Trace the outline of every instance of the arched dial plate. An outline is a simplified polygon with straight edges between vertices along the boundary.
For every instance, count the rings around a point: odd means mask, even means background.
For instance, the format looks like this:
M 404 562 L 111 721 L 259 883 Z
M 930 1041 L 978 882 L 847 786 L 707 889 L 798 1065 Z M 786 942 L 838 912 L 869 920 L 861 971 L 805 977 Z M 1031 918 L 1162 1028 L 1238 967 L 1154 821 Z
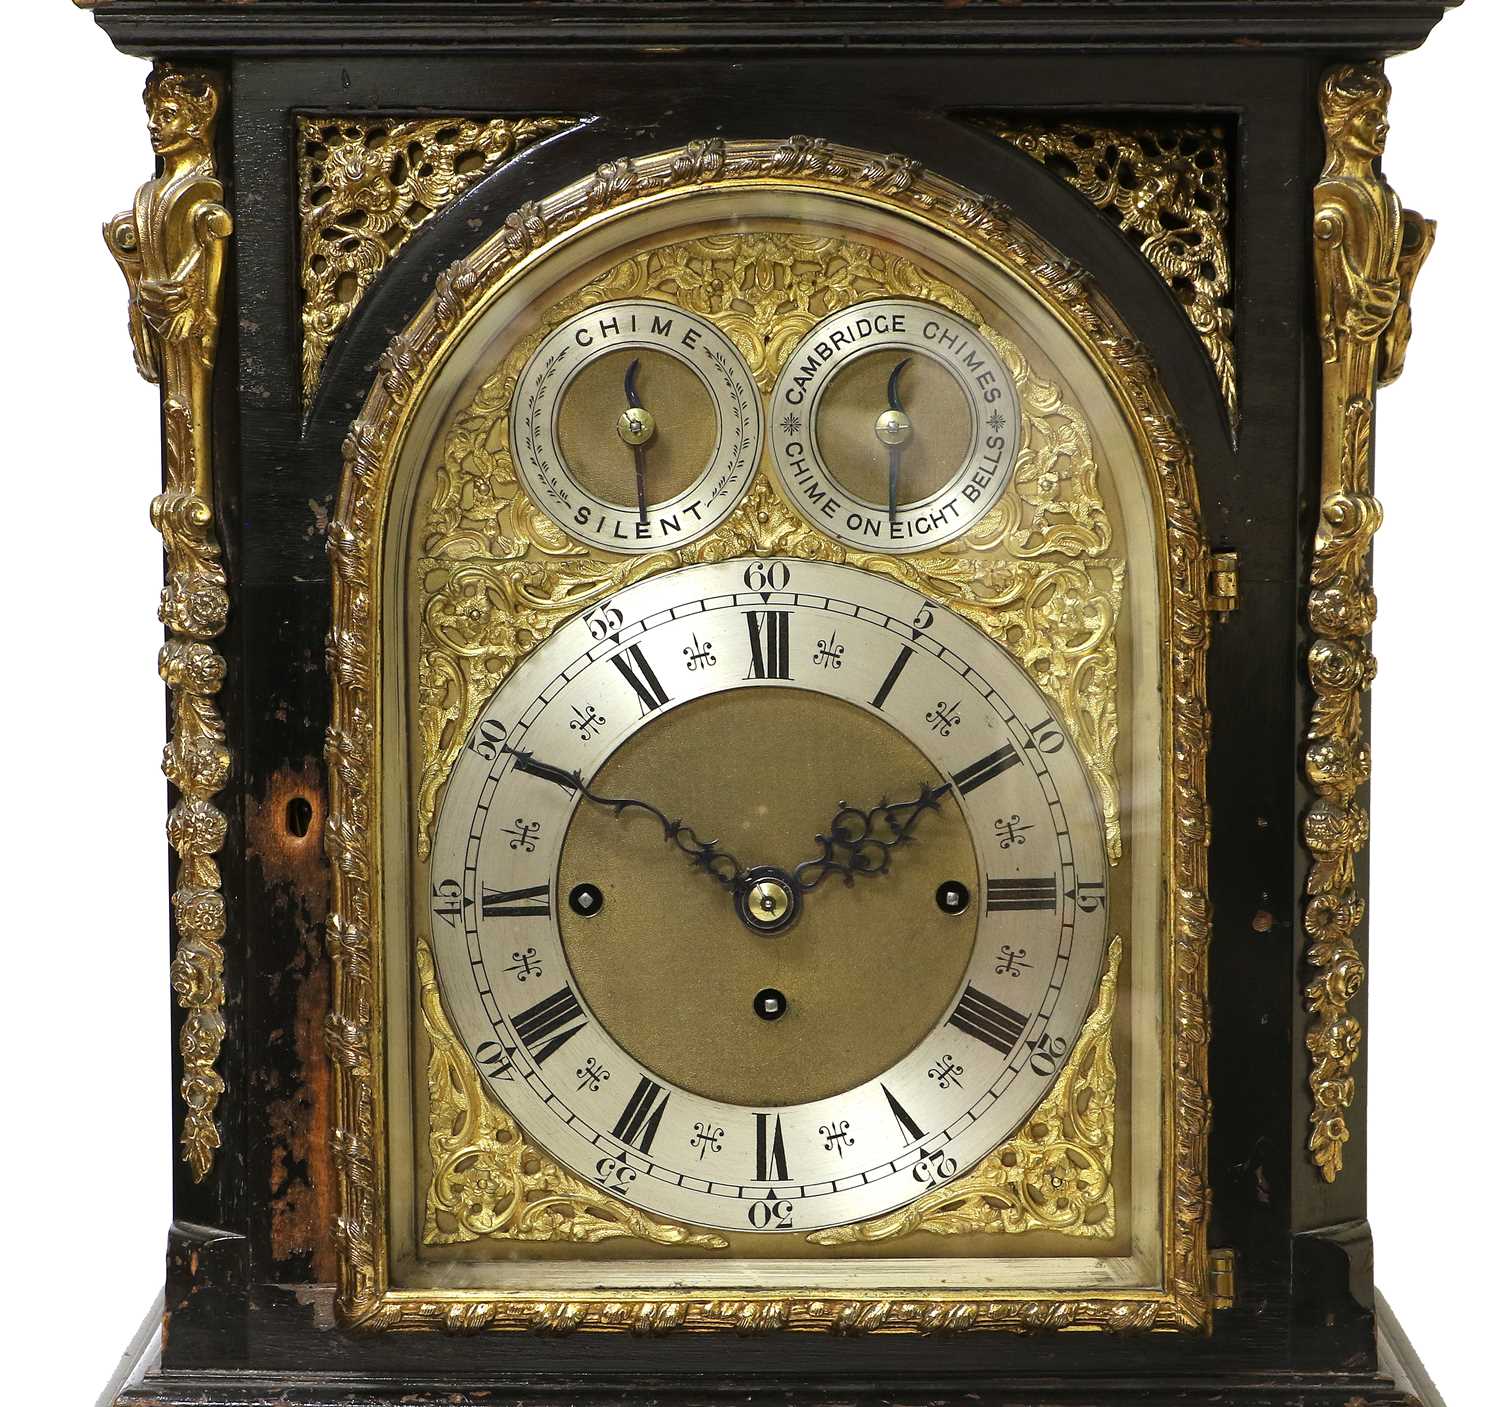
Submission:
M 518 667 L 483 710 L 451 775 L 436 829 L 431 876 L 431 931 L 445 1005 L 489 1087 L 533 1139 L 581 1176 L 656 1215 L 732 1231 L 809 1231 L 878 1215 L 967 1170 L 1019 1126 L 1062 1068 L 1092 1004 L 1106 943 L 1106 863 L 1100 821 L 1082 768 L 1046 701 L 1007 654 L 974 627 L 898 583 L 853 568 L 785 558 L 685 567 L 625 589 L 566 623 Z M 723 751 L 765 744 L 735 735 L 734 701 L 786 699 L 786 730 L 798 728 L 797 698 L 831 699 L 894 731 L 927 776 L 889 777 L 883 795 L 829 795 L 825 812 L 912 800 L 924 782 L 941 791 L 938 811 L 962 822 L 943 844 L 970 843 L 966 873 L 977 875 L 965 917 L 933 916 L 943 896 L 924 886 L 919 913 L 900 872 L 922 848 L 921 819 L 888 856 L 888 873 L 854 874 L 849 884 L 892 896 L 888 934 L 865 933 L 871 954 L 886 940 L 968 945 L 931 1017 L 877 1073 L 843 1080 L 822 1070 L 816 1098 L 760 1106 L 707 1095 L 660 1073 L 682 1061 L 637 1032 L 623 1043 L 603 1023 L 569 964 L 563 917 L 576 924 L 574 873 L 563 890 L 557 879 L 572 825 L 601 808 L 568 781 L 575 772 L 589 790 L 613 758 L 700 701 L 714 701 L 726 725 Z M 718 901 L 714 920 L 693 925 L 682 941 L 749 963 L 743 996 L 718 994 L 729 1008 L 689 1013 L 723 1033 L 717 1058 L 733 1071 L 736 1026 L 759 998 L 752 955 L 797 938 L 761 936 L 737 916 L 734 895 L 662 836 L 634 828 L 619 843 L 640 847 L 640 883 Z M 872 1028 L 887 1024 L 908 993 L 876 972 L 850 986 Z M 844 877 L 835 869 L 799 897 L 811 933 L 820 903 L 835 901 Z M 589 931 L 610 942 L 610 890 Z M 617 962 L 627 968 L 640 954 L 621 931 Z M 774 788 L 736 802 L 763 810 Z M 518 752 L 555 770 L 518 767 Z M 749 869 L 763 857 L 744 853 L 730 862 Z M 871 787 L 851 755 L 850 776 Z M 823 853 L 808 834 L 807 857 Z
M 511 455 L 518 475 L 536 504 L 577 540 L 613 553 L 642 554 L 680 546 L 715 528 L 733 510 L 750 483 L 762 448 L 762 408 L 754 377 L 731 340 L 710 320 L 663 300 L 629 299 L 597 304 L 570 317 L 549 332 L 529 358 L 517 382 L 510 420 Z
M 802 339 L 784 366 L 771 396 L 772 460 L 787 497 L 813 524 L 842 543 L 862 549 L 902 553 L 926 549 L 952 540 L 975 527 L 998 500 L 1012 474 L 1020 440 L 1021 418 L 1015 382 L 996 348 L 980 329 L 944 307 L 917 299 L 893 298 L 862 302 L 825 318 Z

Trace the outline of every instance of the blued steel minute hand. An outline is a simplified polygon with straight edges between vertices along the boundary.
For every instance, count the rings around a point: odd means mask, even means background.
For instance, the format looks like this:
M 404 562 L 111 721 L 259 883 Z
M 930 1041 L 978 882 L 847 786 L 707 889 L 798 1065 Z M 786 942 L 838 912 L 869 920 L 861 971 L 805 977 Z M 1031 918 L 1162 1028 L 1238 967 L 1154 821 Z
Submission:
M 679 820 L 672 820 L 650 803 L 638 799 L 609 797 L 593 791 L 582 779 L 581 774 L 544 762 L 528 751 L 502 746 L 500 750 L 512 756 L 516 770 L 542 779 L 579 794 L 594 804 L 613 811 L 618 816 L 631 809 L 641 810 L 656 819 L 662 828 L 665 840 L 677 846 L 690 860 L 694 868 L 701 869 L 727 888 L 736 890 L 746 872 L 733 854 L 718 847 L 717 841 L 701 841 L 693 829 Z

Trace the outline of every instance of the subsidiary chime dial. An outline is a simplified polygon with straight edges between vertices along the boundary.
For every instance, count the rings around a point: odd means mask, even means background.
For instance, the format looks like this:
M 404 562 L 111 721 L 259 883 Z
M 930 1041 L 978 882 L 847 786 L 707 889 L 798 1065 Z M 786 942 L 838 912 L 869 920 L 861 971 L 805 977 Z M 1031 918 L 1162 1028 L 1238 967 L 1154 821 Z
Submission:
M 773 460 L 785 493 L 804 515 L 828 535 L 852 547 L 902 554 L 946 543 L 974 528 L 996 502 L 1012 474 L 1019 440 L 1020 416 L 1014 380 L 995 347 L 973 323 L 933 303 L 894 298 L 866 301 L 827 317 L 810 331 L 787 360 L 770 400 Z
M 958 617 L 892 580 L 845 566 L 770 557 L 685 567 L 628 587 L 563 624 L 513 672 L 480 713 L 450 778 L 434 837 L 430 914 L 438 964 L 457 1030 L 495 1094 L 535 1141 L 580 1175 L 656 1215 L 750 1233 L 812 1230 L 881 1214 L 964 1172 L 1017 1128 L 1053 1081 L 1077 1039 L 1097 986 L 1106 936 L 1106 848 L 1084 769 L 1044 698 L 1002 648 Z
M 517 385 L 510 428 L 513 463 L 532 498 L 570 534 L 593 547 L 626 554 L 648 553 L 680 545 L 716 527 L 734 508 L 748 486 L 762 448 L 761 401 L 752 375 L 732 341 L 711 321 L 675 305 L 651 299 L 632 299 L 597 304 L 553 328 L 528 360 Z

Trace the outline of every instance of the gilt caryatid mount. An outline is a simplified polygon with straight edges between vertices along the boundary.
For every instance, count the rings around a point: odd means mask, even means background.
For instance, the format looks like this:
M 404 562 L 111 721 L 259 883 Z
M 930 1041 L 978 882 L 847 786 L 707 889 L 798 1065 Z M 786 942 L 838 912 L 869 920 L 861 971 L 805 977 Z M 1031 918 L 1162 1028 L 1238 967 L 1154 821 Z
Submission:
M 228 822 L 213 801 L 228 779 L 230 755 L 215 698 L 225 678 L 226 662 L 212 643 L 224 630 L 229 608 L 228 584 L 217 537 L 210 423 L 210 392 L 218 335 L 224 250 L 233 226 L 215 170 L 214 134 L 221 93 L 213 76 L 158 66 L 144 91 L 152 140 L 161 174 L 139 187 L 132 208 L 108 221 L 103 234 L 130 287 L 129 325 L 138 371 L 161 388 L 165 451 L 165 486 L 151 505 L 151 519 L 163 538 L 168 570 L 159 613 L 168 633 L 158 664 L 171 696 L 171 732 L 162 767 L 177 793 L 166 830 L 179 860 L 172 904 L 178 936 L 171 981 L 184 1013 L 180 1036 L 183 1156 L 198 1181 L 209 1175 L 220 1140 L 214 1113 L 225 1086 L 216 1064 L 223 1038 L 225 907 L 216 855 L 223 845 Z
M 1385 146 L 1389 84 L 1375 66 L 1342 66 L 1326 75 L 1320 95 L 1327 159 L 1315 192 L 1313 242 L 1323 374 L 1321 508 L 1311 567 L 1308 624 L 1314 636 L 1307 662 L 1315 699 L 1305 755 L 1305 771 L 1317 798 L 1304 817 L 1303 836 L 1312 856 L 1304 918 L 1311 975 L 1306 987 L 1312 1106 L 1309 1152 L 1330 1183 L 1342 1169 L 1362 1028 L 1350 1007 L 1365 978 L 1365 963 L 1355 938 L 1366 912 L 1354 864 L 1369 840 L 1369 819 L 1359 795 L 1370 778 L 1370 755 L 1361 702 L 1376 672 L 1369 641 L 1377 608 L 1371 582 L 1371 546 L 1383 512 L 1373 493 L 1373 424 L 1375 389 L 1400 375 L 1410 328 L 1409 301 L 1414 280 L 1433 243 L 1435 224 L 1402 206 L 1375 166 Z

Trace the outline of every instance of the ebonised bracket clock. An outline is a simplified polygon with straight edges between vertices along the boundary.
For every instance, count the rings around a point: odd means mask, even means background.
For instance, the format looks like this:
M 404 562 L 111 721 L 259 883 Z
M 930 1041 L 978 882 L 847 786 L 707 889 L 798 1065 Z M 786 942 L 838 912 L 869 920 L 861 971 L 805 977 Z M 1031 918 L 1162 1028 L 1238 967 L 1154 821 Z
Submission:
M 1337 1407 L 1437 1403 L 1375 1301 L 1365 1209 L 1365 912 L 1375 389 L 1401 372 L 1413 284 L 1435 236 L 1382 175 L 1389 55 L 1418 45 L 1444 8 L 1434 0 L 943 4 L 96 0 L 92 15 L 122 50 L 155 60 L 144 101 L 158 163 L 104 236 L 125 277 L 136 367 L 162 394 L 164 487 L 151 508 L 167 557 L 160 670 L 169 692 L 177 1180 L 160 1332 L 120 1403 L 689 1403 L 724 1397 L 806 1403 Z

